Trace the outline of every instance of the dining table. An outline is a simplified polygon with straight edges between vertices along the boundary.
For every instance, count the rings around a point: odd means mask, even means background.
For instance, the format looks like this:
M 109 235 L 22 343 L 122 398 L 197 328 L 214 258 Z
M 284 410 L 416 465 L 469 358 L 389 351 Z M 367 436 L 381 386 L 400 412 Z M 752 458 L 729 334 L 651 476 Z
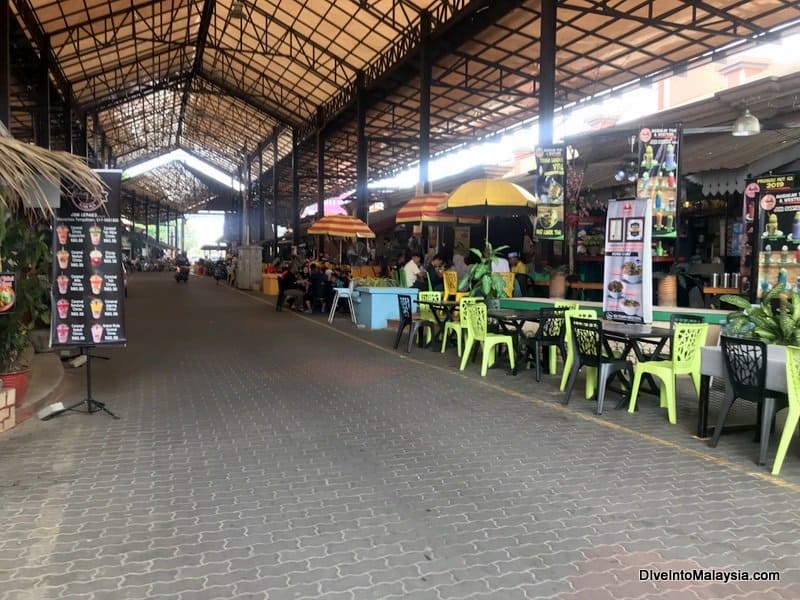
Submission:
M 437 329 L 435 338 L 436 342 L 440 343 L 444 334 L 445 324 L 453 319 L 453 315 L 455 311 L 459 306 L 459 302 L 454 300 L 441 300 L 437 301 L 425 300 L 414 300 L 419 305 L 425 305 L 430 309 L 436 323 Z M 435 343 L 430 345 L 433 351 L 439 351 L 439 345 Z
M 661 357 L 667 343 L 673 338 L 674 330 L 670 328 L 655 326 L 648 324 L 621 322 L 604 320 L 603 328 L 604 343 L 615 342 L 622 345 L 618 356 L 623 359 L 628 359 L 633 355 L 637 362 L 645 362 Z M 642 383 L 647 385 L 641 386 L 640 391 L 658 395 L 660 392 L 658 386 L 649 374 L 645 374 Z M 629 390 L 632 383 L 625 380 L 621 371 L 618 375 Z M 624 397 L 618 406 L 618 409 L 625 403 Z
M 711 377 L 718 377 L 725 380 L 726 394 L 731 392 L 726 377 L 723 353 L 721 346 L 706 346 L 701 349 L 701 375 L 698 405 L 697 438 L 706 438 L 712 436 L 714 427 L 708 427 L 708 414 Z M 767 345 L 766 376 L 766 387 L 768 391 L 787 394 L 786 359 L 786 347 L 779 345 Z M 738 431 L 744 428 L 752 429 L 753 425 L 732 425 L 723 427 L 723 433 L 728 432 Z
M 532 322 L 539 322 L 541 312 L 537 309 L 520 309 L 498 308 L 490 308 L 487 312 L 487 317 L 495 320 L 499 325 L 505 334 L 512 336 L 515 354 L 518 358 L 516 364 L 511 370 L 512 375 L 516 375 L 518 371 L 518 365 L 525 360 L 525 350 L 526 346 L 523 342 L 524 334 L 523 330 L 525 323 Z

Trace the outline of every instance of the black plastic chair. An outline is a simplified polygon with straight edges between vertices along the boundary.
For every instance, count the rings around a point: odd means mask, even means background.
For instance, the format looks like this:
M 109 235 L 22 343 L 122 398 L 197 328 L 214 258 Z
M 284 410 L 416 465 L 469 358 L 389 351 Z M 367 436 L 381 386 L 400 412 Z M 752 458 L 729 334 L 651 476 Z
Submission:
M 561 308 L 551 309 L 544 308 L 539 310 L 539 327 L 534 335 L 526 340 L 529 358 L 530 356 L 535 364 L 537 382 L 541 381 L 541 365 L 546 349 L 554 346 L 558 348 L 562 357 L 562 361 L 566 361 L 566 349 L 565 338 L 566 328 L 564 315 L 565 309 Z
M 414 335 L 419 335 L 420 348 L 424 345 L 422 335 L 424 334 L 425 328 L 429 328 L 432 339 L 435 332 L 435 325 L 431 320 L 415 319 L 412 308 L 412 300 L 410 295 L 398 295 L 398 305 L 400 321 L 395 341 L 394 348 L 398 349 L 405 327 L 409 326 L 409 335 L 407 347 L 407 352 L 410 353 L 413 346 Z
M 574 359 L 565 394 L 564 404 L 568 403 L 579 373 L 580 369 L 584 367 L 594 367 L 597 371 L 597 415 L 602 414 L 607 383 L 614 374 L 627 372 L 629 377 L 628 382 L 632 381 L 633 373 L 633 364 L 629 360 L 616 357 L 603 336 L 602 323 L 596 319 L 586 319 L 570 318 Z
M 785 394 L 770 392 L 766 389 L 767 346 L 763 341 L 725 336 L 721 336 L 720 341 L 727 381 L 726 392 L 718 417 L 713 436 L 709 443 L 709 447 L 716 447 L 729 413 L 736 399 L 740 398 L 757 404 L 758 417 L 757 438 L 760 442 L 758 465 L 765 465 L 770 433 L 773 428 L 776 411 L 787 406 L 788 402 Z

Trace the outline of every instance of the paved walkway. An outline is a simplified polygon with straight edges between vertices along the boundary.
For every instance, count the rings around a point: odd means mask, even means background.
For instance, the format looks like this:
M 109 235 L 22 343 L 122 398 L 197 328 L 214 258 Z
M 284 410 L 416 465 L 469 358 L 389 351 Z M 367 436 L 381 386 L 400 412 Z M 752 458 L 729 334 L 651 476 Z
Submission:
M 454 351 L 444 355 L 417 349 L 410 355 L 390 349 L 391 332 L 358 331 L 344 317 L 329 328 L 322 317 L 275 311 L 263 297 L 196 279 L 180 287 L 165 273 L 133 275 L 128 310 L 130 347 L 105 351 L 113 360 L 96 362 L 95 395 L 123 418 L 71 413 L 46 422 L 30 420 L 0 440 L 0 598 L 65 599 L 355 599 L 546 598 L 603 600 L 633 598 L 800 598 L 800 441 L 789 452 L 783 478 L 773 479 L 753 463 L 758 448 L 744 436 L 726 436 L 713 451 L 691 436 L 691 403 L 680 405 L 679 426 L 670 427 L 652 400 L 635 415 L 611 409 L 598 418 L 583 399 L 562 408 L 552 377 L 537 386 L 530 371 L 514 378 L 497 369 L 481 380 L 476 364 L 459 374 Z M 640 569 L 661 574 L 702 569 L 707 573 L 780 572 L 780 582 L 640 581 Z M 68 373 L 66 399 L 82 398 L 83 369 Z

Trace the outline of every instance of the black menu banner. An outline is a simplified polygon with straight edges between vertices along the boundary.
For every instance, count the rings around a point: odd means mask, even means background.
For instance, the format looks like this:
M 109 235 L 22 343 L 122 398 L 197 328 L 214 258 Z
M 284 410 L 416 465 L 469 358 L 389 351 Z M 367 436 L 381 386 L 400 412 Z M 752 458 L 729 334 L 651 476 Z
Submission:
M 98 170 L 98 174 L 109 188 L 103 198 L 89 196 L 82 191 L 63 196 L 54 224 L 53 245 L 53 271 L 51 341 L 52 346 L 79 346 L 122 345 L 126 342 L 124 323 L 124 284 L 121 257 L 120 198 L 121 170 Z
M 563 145 L 549 147 L 536 147 L 535 152 L 538 167 L 534 187 L 534 195 L 537 200 L 537 217 L 533 235 L 538 239 L 559 240 L 564 240 L 565 164 L 565 149 Z
M 800 188 L 798 188 L 793 174 L 761 177 L 749 182 L 745 189 L 745 220 L 749 215 L 751 210 L 755 213 L 757 201 L 759 212 L 759 219 L 753 223 L 759 226 L 758 234 L 760 239 L 758 267 L 759 280 L 756 295 L 761 297 L 777 284 L 785 284 L 800 290 Z

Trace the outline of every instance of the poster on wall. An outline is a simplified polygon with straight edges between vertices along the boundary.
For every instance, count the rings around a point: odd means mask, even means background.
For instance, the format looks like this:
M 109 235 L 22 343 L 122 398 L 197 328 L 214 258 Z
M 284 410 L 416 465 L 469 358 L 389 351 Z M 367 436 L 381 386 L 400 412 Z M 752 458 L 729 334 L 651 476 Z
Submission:
M 748 184 L 745 190 L 746 204 L 748 193 L 756 196 L 759 213 L 759 218 L 753 221 L 754 227 L 758 226 L 760 238 L 758 272 L 759 276 L 757 296 L 761 297 L 776 285 L 782 283 L 800 289 L 800 234 L 800 190 L 793 174 L 762 177 Z
M 460 254 L 465 255 L 469 252 L 470 244 L 470 227 L 466 226 L 453 226 L 454 234 L 454 246 L 453 248 L 454 254 Z
M 51 334 L 51 345 L 88 347 L 110 345 L 123 345 L 126 341 L 124 323 L 124 286 L 121 257 L 120 195 L 121 170 L 98 170 L 98 174 L 109 188 L 102 198 L 90 196 L 81 191 L 65 195 L 56 214 L 53 239 L 53 272 Z
M 677 238 L 678 172 L 678 128 L 650 128 L 644 127 L 639 132 L 639 147 L 637 193 L 637 198 L 647 198 L 651 208 L 652 218 L 652 237 Z
M 564 240 L 565 160 L 565 147 L 561 145 L 547 147 L 536 147 L 535 152 L 537 163 L 537 173 L 534 184 L 533 194 L 536 198 L 537 208 L 534 229 L 534 237 L 539 239 L 552 240 Z
M 16 302 L 16 287 L 15 282 L 16 278 L 16 274 L 12 272 L 0 272 L 0 317 L 11 314 L 13 312 Z
M 607 318 L 618 321 L 641 323 L 652 323 L 652 274 L 651 225 L 652 216 L 649 198 L 609 200 L 606 225 L 603 293 L 603 311 Z

